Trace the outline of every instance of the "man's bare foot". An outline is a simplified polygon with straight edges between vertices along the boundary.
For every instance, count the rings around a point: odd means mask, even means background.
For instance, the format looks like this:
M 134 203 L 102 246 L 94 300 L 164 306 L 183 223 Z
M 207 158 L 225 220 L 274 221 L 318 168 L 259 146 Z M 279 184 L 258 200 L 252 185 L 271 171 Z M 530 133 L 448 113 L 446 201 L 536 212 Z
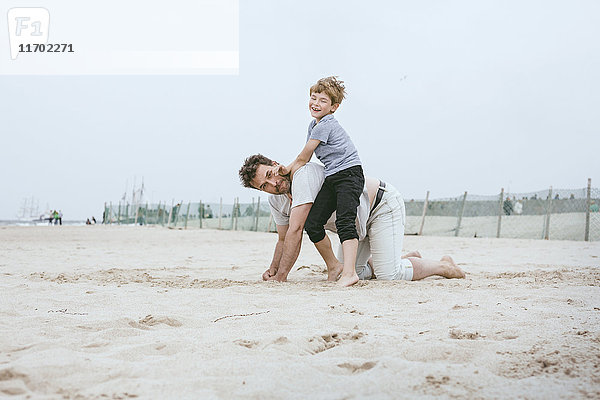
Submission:
M 373 266 L 372 257 L 370 257 L 367 262 L 367 263 L 369 266 L 372 274 L 370 279 L 377 279 L 376 276 Z
M 419 251 L 415 250 L 413 251 L 411 251 L 402 256 L 401 258 L 415 257 L 416 258 L 422 258 L 422 257 Z
M 449 256 L 443 256 L 441 259 L 443 266 L 443 272 L 441 275 L 446 278 L 465 278 L 465 274 L 463 270 L 457 266 L 453 259 Z
M 355 271 L 353 275 L 349 276 L 341 275 L 337 283 L 338 286 L 347 287 L 351 286 L 355 284 L 359 281 L 359 278 Z
M 327 281 L 336 282 L 341 273 L 343 269 L 343 264 L 341 263 L 337 263 L 335 268 L 328 268 L 328 274 Z

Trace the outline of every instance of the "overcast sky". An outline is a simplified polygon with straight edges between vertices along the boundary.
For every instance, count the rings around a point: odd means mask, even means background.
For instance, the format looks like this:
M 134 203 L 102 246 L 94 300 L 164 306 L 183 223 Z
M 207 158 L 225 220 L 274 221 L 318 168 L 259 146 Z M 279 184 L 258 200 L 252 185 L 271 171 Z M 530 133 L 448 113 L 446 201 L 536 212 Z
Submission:
M 117 202 L 134 177 L 144 178 L 148 201 L 197 200 L 230 202 L 236 196 L 246 202 L 260 193 L 240 187 L 237 172 L 246 156 L 259 152 L 286 164 L 302 149 L 310 116 L 308 109 L 308 87 L 322 76 L 337 75 L 346 82 L 348 96 L 335 115 L 357 146 L 366 173 L 395 185 L 408 198 L 423 198 L 429 189 L 433 198 L 469 194 L 497 194 L 501 187 L 514 192 L 584 187 L 589 176 L 594 186 L 600 186 L 600 1 L 313 1 L 241 0 L 239 15 L 239 75 L 119 76 L 0 76 L 0 132 L 2 137 L 0 219 L 14 219 L 24 196 L 35 196 L 43 207 L 62 209 L 67 220 L 101 216 L 104 201 Z

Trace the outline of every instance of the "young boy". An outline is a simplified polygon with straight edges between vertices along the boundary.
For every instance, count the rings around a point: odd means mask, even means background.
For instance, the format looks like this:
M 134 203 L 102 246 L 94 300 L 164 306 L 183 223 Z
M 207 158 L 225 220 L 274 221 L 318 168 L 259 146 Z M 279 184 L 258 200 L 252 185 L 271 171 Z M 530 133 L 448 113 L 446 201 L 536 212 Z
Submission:
M 327 263 L 330 279 L 335 280 L 339 276 L 338 284 L 342 286 L 351 286 L 359 280 L 355 270 L 355 264 L 359 237 L 357 233 L 355 224 L 359 199 L 363 191 L 365 181 L 359 155 L 349 136 L 333 116 L 345 96 L 344 82 L 332 76 L 320 80 L 310 88 L 309 110 L 313 118 L 308 129 L 307 142 L 303 150 L 288 167 L 280 167 L 279 174 L 293 173 L 311 159 L 313 151 L 325 167 L 325 180 L 311 208 L 305 224 L 305 230 Z M 331 251 L 331 244 L 323 227 L 334 211 L 336 211 L 336 229 L 342 245 L 344 262 L 340 272 L 339 264 Z

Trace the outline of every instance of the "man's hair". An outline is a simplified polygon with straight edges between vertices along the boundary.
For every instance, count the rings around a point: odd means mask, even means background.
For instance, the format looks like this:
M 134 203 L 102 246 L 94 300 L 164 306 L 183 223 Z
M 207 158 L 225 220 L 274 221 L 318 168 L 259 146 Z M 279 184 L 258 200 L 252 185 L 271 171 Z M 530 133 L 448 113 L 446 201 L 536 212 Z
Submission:
M 310 88 L 310 96 L 314 93 L 325 93 L 331 100 L 333 104 L 340 104 L 345 97 L 346 96 L 344 82 L 340 80 L 335 76 L 332 76 L 320 79 Z
M 243 186 L 249 188 L 254 188 L 252 182 L 255 178 L 257 169 L 259 165 L 265 165 L 270 166 L 274 163 L 272 160 L 260 154 L 256 154 L 246 158 L 242 166 L 239 171 L 240 180 Z

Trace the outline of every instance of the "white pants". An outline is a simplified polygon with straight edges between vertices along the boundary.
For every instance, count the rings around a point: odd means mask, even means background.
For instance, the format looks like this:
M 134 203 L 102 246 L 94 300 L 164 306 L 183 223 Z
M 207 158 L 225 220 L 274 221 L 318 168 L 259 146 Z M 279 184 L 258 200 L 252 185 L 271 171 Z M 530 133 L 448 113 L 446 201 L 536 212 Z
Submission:
M 356 262 L 356 271 L 359 278 L 363 280 L 376 278 L 382 280 L 412 280 L 413 274 L 413 268 L 411 262 L 407 259 L 401 259 L 405 224 L 405 204 L 400 194 L 392 185 L 387 185 L 381 201 L 371 213 L 366 223 L 367 235 L 364 240 L 359 241 Z M 343 255 L 342 246 L 340 245 L 337 252 L 337 258 L 343 263 Z M 373 269 L 368 265 L 367 260 L 372 256 Z

